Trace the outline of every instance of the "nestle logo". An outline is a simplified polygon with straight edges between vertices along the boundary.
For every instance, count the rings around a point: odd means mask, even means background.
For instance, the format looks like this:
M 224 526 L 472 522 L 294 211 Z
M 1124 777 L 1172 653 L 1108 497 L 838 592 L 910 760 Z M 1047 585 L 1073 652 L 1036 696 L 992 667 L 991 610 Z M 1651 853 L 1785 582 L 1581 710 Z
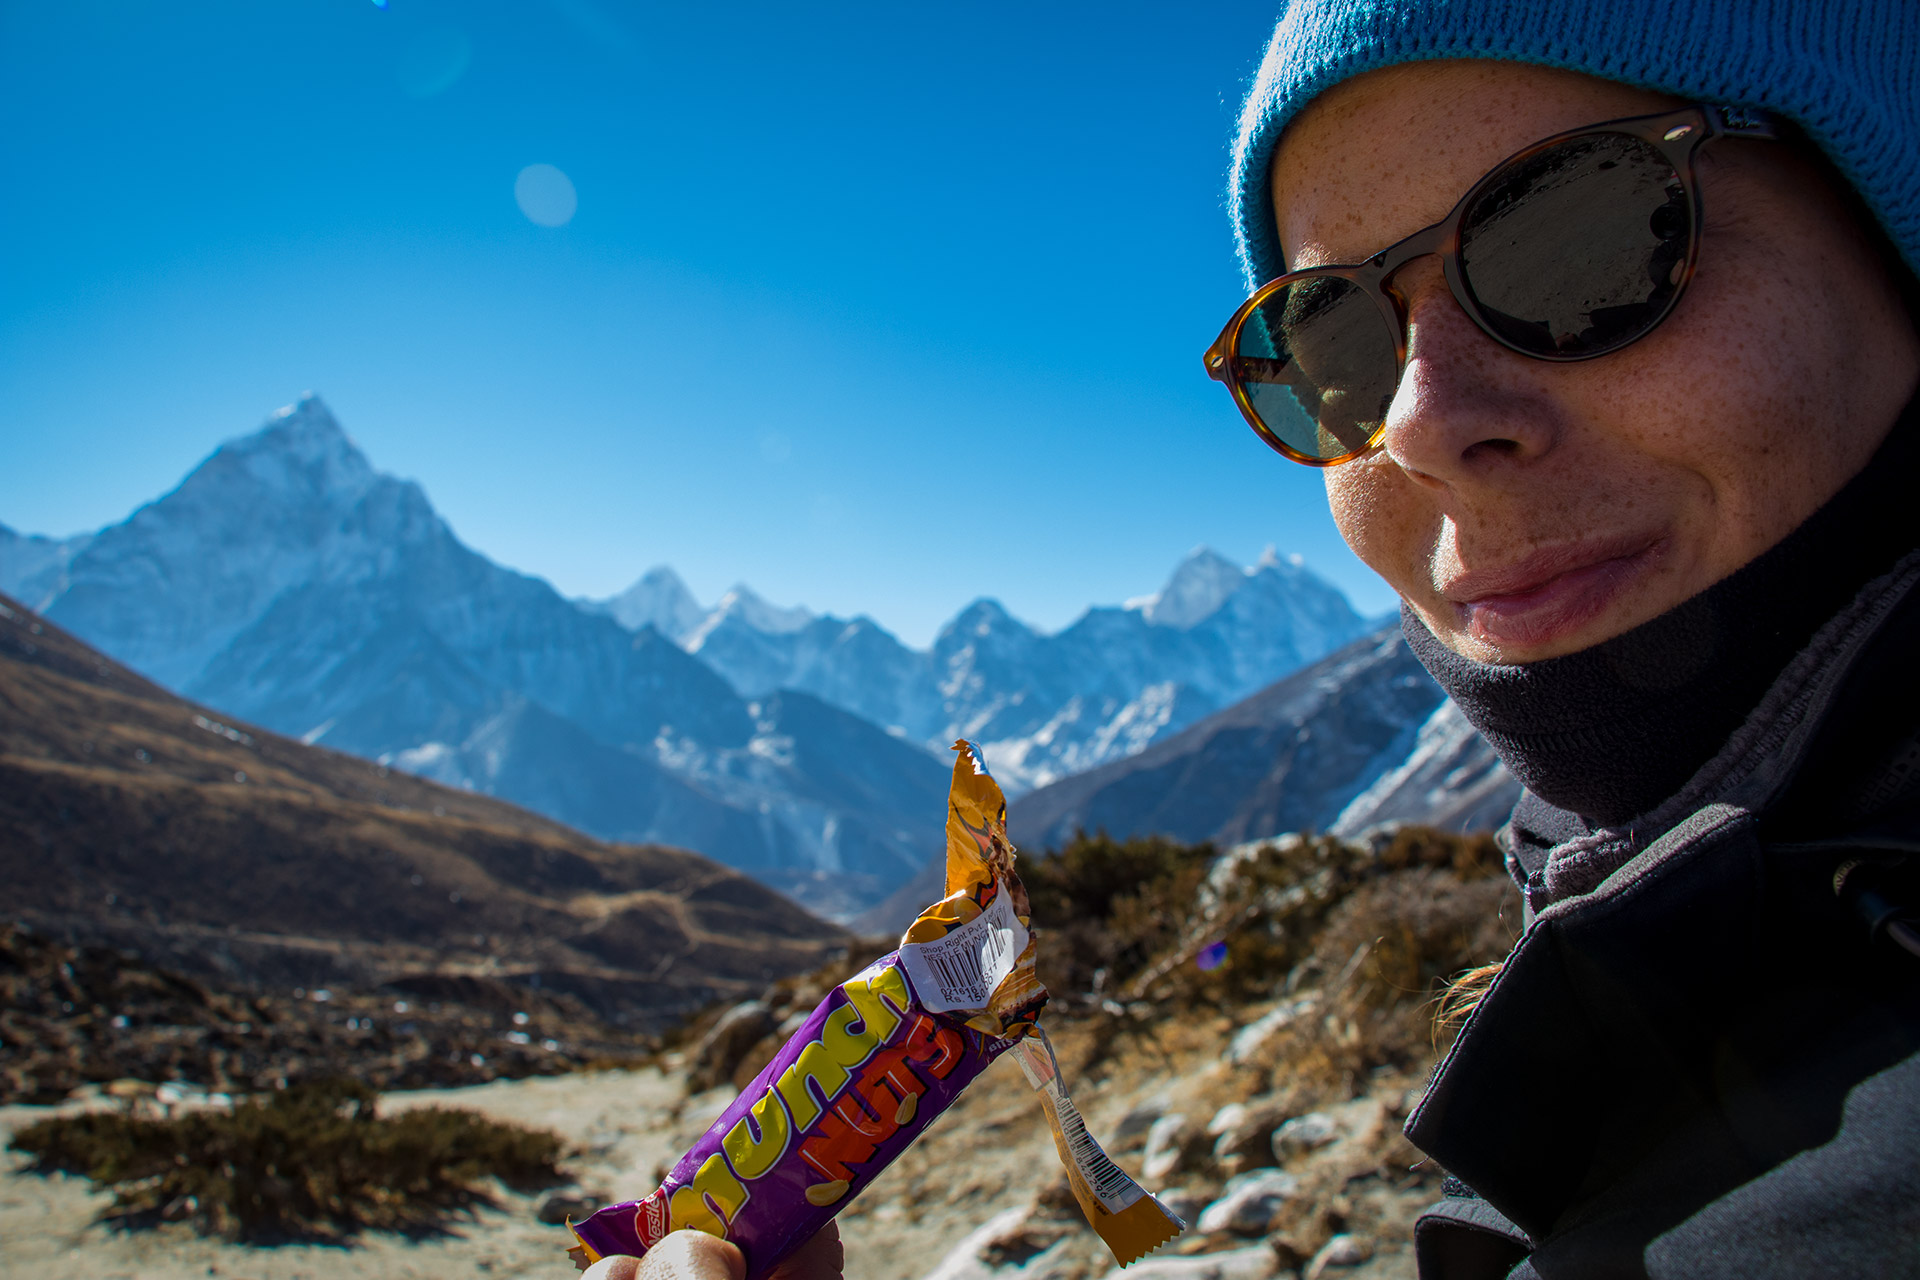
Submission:
M 665 1187 L 661 1187 L 642 1200 L 635 1210 L 634 1226 L 643 1246 L 650 1248 L 669 1232 L 669 1214 Z

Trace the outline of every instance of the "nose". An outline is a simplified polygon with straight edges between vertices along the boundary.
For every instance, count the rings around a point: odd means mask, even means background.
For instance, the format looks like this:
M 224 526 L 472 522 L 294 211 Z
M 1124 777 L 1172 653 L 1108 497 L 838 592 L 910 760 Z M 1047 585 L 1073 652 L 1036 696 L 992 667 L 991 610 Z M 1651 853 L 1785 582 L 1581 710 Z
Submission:
M 1389 283 L 1402 304 L 1407 326 L 1407 363 L 1384 424 L 1379 448 L 1417 483 L 1440 489 L 1488 479 L 1547 454 L 1558 439 L 1555 415 L 1540 393 L 1537 376 L 1548 366 L 1505 349 L 1477 327 L 1451 292 L 1437 258 L 1424 257 L 1408 264 Z

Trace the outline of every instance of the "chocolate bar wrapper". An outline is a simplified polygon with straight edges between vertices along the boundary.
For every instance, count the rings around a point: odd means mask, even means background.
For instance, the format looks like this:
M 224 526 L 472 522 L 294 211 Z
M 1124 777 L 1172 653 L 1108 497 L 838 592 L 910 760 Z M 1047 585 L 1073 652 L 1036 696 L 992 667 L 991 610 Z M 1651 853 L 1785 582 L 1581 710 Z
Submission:
M 1014 870 L 1015 852 L 1005 835 L 1005 802 L 976 745 L 958 741 L 947 817 L 947 895 L 919 915 L 898 948 L 832 990 L 797 1032 L 672 1169 L 662 1186 L 641 1201 L 609 1206 L 573 1227 L 576 1261 L 583 1266 L 610 1255 L 641 1255 L 671 1231 L 691 1227 L 734 1241 L 745 1254 L 748 1280 L 759 1280 L 840 1211 L 997 1057 L 1029 1037 L 1048 995 L 1037 979 L 1026 892 Z M 1182 1224 L 1108 1161 L 1087 1133 L 1060 1082 L 1050 1045 L 1021 1062 L 1038 1090 L 1075 1194 L 1122 1266 L 1178 1233 Z
M 1013 850 L 1004 837 L 1005 804 L 976 746 L 958 742 L 948 816 L 947 896 L 920 915 L 897 949 L 832 990 L 770 1062 L 645 1199 L 604 1208 L 574 1227 L 576 1259 L 588 1264 L 610 1254 L 640 1255 L 673 1229 L 694 1228 L 732 1240 L 746 1255 L 749 1280 L 763 1276 L 841 1210 L 991 1063 L 1029 1030 L 1047 995 L 1035 978 L 1025 893 L 1012 869 Z
M 895 951 L 833 990 L 769 1064 L 680 1160 L 660 1188 L 641 1201 L 604 1208 L 573 1228 L 589 1262 L 612 1254 L 640 1255 L 670 1231 L 690 1226 L 734 1241 L 746 1255 L 749 1280 L 762 1276 L 833 1217 L 989 1064 L 1015 1043 L 1017 1037 L 995 1037 L 926 1011 L 917 1002 Z

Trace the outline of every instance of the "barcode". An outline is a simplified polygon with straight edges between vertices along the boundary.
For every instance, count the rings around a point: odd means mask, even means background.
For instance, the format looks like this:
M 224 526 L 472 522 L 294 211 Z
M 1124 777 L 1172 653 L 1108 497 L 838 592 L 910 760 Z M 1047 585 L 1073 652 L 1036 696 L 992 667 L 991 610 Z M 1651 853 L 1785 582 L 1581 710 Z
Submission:
M 1142 1193 L 1132 1179 L 1109 1158 L 1087 1131 L 1084 1121 L 1073 1102 L 1055 1082 L 1051 1090 L 1061 1129 L 1073 1159 L 1101 1202 L 1112 1212 L 1119 1212 L 1140 1198 Z
M 983 1005 L 990 996 L 980 955 L 970 950 L 963 949 L 950 952 L 930 951 L 926 957 L 946 1000 L 964 1000 L 969 1007 Z M 987 937 L 996 938 L 996 934 L 990 932 Z
M 916 997 L 929 1012 L 986 1008 L 997 985 L 1012 972 L 1030 937 L 1020 922 L 1007 895 L 1003 892 L 983 913 L 938 940 L 902 945 L 900 955 L 902 966 L 915 986 Z

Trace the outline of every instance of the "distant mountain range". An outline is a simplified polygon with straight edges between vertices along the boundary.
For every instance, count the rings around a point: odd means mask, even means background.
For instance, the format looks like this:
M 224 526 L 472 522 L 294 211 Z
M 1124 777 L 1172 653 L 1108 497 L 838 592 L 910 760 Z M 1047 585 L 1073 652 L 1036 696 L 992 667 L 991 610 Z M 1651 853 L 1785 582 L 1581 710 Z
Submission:
M 1136 754 L 1038 789 L 1010 803 L 1009 835 L 1030 853 L 1062 847 L 1082 831 L 1125 838 L 1155 834 L 1227 847 L 1295 831 L 1323 831 L 1354 838 L 1377 826 L 1410 822 L 1458 832 L 1499 826 L 1518 797 L 1519 785 L 1414 658 L 1395 626 L 1387 626 Z M 937 861 L 851 923 L 864 932 L 883 933 L 903 927 L 944 881 Z
M 669 567 L 656 568 L 612 600 L 567 601 L 543 581 L 496 565 L 457 540 L 416 484 L 376 472 L 317 397 L 307 397 L 213 454 L 170 493 L 98 533 L 58 541 L 0 529 L 0 588 L 166 687 L 274 730 L 527 806 L 603 838 L 672 844 L 701 850 L 842 920 L 881 900 L 939 852 L 949 744 L 961 735 L 979 740 L 1011 795 L 1132 759 L 1363 635 L 1370 627 L 1338 591 L 1293 560 L 1270 553 L 1245 569 L 1204 548 L 1191 553 L 1157 594 L 1088 612 L 1059 633 L 1040 633 L 986 598 L 966 606 L 924 651 L 911 649 L 866 616 L 844 619 L 774 606 L 741 586 L 704 608 Z M 1408 750 L 1437 693 L 1399 730 Z M 1350 796 L 1375 779 L 1352 778 Z
M 1162 591 L 1117 607 L 1094 607 L 1058 634 L 1039 633 L 987 598 L 973 602 L 940 630 L 930 651 L 911 650 L 867 617 L 847 619 L 772 606 L 744 587 L 735 587 L 711 609 L 703 609 L 670 567 L 654 568 L 620 596 L 582 604 L 636 632 L 651 627 L 705 662 L 749 698 L 784 689 L 804 691 L 937 749 L 962 736 L 981 742 L 1003 786 L 1015 794 L 1129 755 L 1346 643 L 1369 628 L 1341 593 L 1298 563 L 1270 552 L 1248 569 L 1202 547 L 1181 562 Z

